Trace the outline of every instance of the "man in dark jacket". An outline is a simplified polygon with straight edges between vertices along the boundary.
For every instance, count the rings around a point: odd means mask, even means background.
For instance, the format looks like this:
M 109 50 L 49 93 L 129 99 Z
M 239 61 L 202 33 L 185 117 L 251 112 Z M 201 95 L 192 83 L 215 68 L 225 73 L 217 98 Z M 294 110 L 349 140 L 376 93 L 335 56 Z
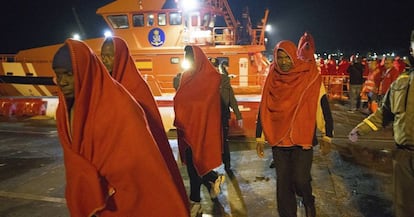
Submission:
M 230 109 L 231 108 L 236 116 L 237 123 L 238 127 L 243 128 L 243 122 L 241 113 L 238 107 L 237 101 L 234 94 L 232 87 L 230 83 L 230 79 L 227 70 L 229 65 L 228 61 L 223 61 L 219 66 L 219 70 L 222 76 L 220 88 L 221 102 L 221 114 L 222 118 L 223 136 L 223 162 L 225 166 L 225 170 L 228 171 L 231 169 L 230 158 L 230 154 L 228 141 L 229 125 L 229 121 L 231 116 Z
M 362 87 L 362 85 L 364 82 L 363 75 L 364 67 L 361 62 L 362 58 L 360 57 L 353 57 L 355 58 L 351 61 L 351 65 L 348 67 L 347 71 L 349 74 L 349 84 L 350 86 L 349 91 L 349 95 L 350 111 L 354 111 L 357 110 L 360 104 L 360 95 Z

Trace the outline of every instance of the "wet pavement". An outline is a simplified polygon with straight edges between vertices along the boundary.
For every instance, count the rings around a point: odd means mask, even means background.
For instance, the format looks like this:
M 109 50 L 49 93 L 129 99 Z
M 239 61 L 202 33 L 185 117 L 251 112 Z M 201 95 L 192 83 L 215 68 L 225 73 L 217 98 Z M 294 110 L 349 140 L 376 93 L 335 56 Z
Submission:
M 319 146 L 315 147 L 312 171 L 312 184 L 316 200 L 317 216 L 324 217 L 392 217 L 392 168 L 391 153 L 393 149 L 392 130 L 388 128 L 361 138 L 358 143 L 350 143 L 347 138 L 348 132 L 366 116 L 360 112 L 349 113 L 346 106 L 339 102 L 332 102 L 331 106 L 335 123 L 335 137 L 332 151 L 326 155 L 320 155 Z M 37 217 L 44 216 L 65 217 L 69 216 L 64 199 L 65 175 L 61 149 L 57 135 L 54 120 L 39 118 L 12 120 L 0 118 L 0 217 Z M 222 186 L 222 193 L 218 198 L 218 202 L 212 202 L 206 188 L 202 188 L 202 203 L 204 211 L 203 216 L 256 217 L 263 217 L 278 216 L 277 211 L 275 182 L 276 170 L 268 168 L 271 161 L 271 150 L 267 147 L 264 158 L 260 159 L 256 155 L 254 138 L 232 137 L 230 143 L 233 173 L 227 174 L 222 167 L 217 168 L 218 172 L 226 175 L 226 179 Z M 170 142 L 176 157 L 178 150 L 174 131 L 169 131 Z M 190 184 L 185 168 L 177 159 L 187 190 Z M 298 216 L 305 216 L 299 197 L 298 199 Z

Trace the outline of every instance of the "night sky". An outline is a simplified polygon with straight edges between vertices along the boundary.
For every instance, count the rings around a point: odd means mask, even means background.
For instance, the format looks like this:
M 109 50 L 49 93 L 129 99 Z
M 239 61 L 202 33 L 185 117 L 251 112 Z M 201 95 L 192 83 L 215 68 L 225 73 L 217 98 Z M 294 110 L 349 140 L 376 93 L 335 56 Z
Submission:
M 269 51 L 279 41 L 285 39 L 297 42 L 304 31 L 309 31 L 314 37 L 318 53 L 342 51 L 347 54 L 373 52 L 381 53 L 386 52 L 394 52 L 399 55 L 408 55 L 409 37 L 411 31 L 414 27 L 414 0 L 391 0 L 387 1 L 369 0 L 350 0 L 346 1 L 332 0 L 228 0 L 236 17 L 240 18 L 241 11 L 245 5 L 249 7 L 252 21 L 255 25 L 264 14 L 265 7 L 270 10 L 268 25 L 272 25 L 273 31 L 267 34 L 269 41 Z M 77 14 L 87 38 L 101 37 L 107 25 L 96 12 L 98 8 L 113 1 L 111 0 L 68 0 L 64 1 L 52 0 L 9 0 L 1 3 L 0 14 L 2 29 L 0 44 L 0 54 L 16 53 L 20 50 L 64 42 L 66 38 L 71 37 L 73 33 L 80 32 L 75 16 Z

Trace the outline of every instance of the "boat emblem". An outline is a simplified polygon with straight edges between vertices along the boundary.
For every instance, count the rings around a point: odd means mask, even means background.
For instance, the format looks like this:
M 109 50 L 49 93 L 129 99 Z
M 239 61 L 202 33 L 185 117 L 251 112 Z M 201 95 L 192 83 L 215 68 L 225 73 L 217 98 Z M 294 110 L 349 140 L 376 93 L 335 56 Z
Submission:
M 158 47 L 163 45 L 165 41 L 165 33 L 159 28 L 155 28 L 151 30 L 148 35 L 148 40 L 152 46 Z

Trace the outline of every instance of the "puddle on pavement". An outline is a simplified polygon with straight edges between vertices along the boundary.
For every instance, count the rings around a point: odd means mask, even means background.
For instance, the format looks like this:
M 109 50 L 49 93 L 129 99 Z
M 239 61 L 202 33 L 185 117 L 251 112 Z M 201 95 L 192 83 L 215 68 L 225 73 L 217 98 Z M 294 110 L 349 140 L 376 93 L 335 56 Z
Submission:
M 44 167 L 44 166 L 56 161 L 56 159 L 48 158 L 0 158 L 0 180 L 5 180 L 25 173 L 33 169 Z

